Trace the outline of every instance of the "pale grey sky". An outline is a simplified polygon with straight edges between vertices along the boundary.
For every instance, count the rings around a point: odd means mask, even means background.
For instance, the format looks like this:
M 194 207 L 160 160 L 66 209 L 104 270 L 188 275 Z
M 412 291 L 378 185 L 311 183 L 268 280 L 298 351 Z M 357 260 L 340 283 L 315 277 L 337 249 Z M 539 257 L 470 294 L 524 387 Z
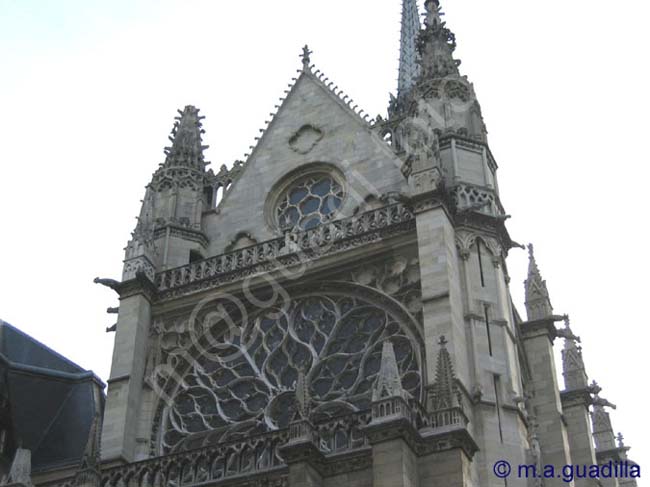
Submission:
M 313 50 L 312 60 L 369 114 L 384 113 L 389 93 L 396 88 L 400 0 L 261 1 L 151 0 L 101 2 L 92 0 L 0 0 L 0 230 L 0 316 L 106 380 L 109 371 L 113 336 L 103 330 L 115 321 L 104 309 L 118 304 L 111 292 L 91 283 L 95 276 L 120 277 L 123 254 L 146 185 L 162 156 L 177 108 L 191 103 L 203 109 L 207 157 L 216 168 L 243 157 L 299 66 L 300 47 L 307 41 Z M 649 458 L 645 373 L 650 321 L 645 308 L 649 287 L 647 183 L 650 159 L 645 145 L 650 110 L 648 57 L 650 4 L 636 0 L 551 2 L 443 0 L 447 21 L 457 36 L 461 70 L 474 82 L 490 134 L 491 148 L 497 160 L 502 201 L 512 217 L 508 226 L 514 240 L 533 243 L 557 313 L 570 313 L 575 333 L 582 336 L 588 374 L 603 385 L 603 395 L 620 407 L 612 416 L 615 429 L 623 431 L 637 462 Z M 527 253 L 513 249 L 509 262 L 513 297 L 521 312 Z

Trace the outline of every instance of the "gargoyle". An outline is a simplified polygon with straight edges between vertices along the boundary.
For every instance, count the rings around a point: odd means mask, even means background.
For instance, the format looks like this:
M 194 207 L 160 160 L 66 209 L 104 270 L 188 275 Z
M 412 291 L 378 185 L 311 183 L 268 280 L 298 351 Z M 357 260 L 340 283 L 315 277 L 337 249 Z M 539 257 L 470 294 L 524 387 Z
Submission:
M 93 282 L 108 287 L 113 290 L 117 290 L 118 285 L 121 283 L 113 279 L 103 278 L 96 277 Z
M 617 407 L 617 406 L 613 404 L 606 399 L 605 398 L 601 398 L 597 393 L 593 399 L 592 404 L 595 406 L 608 407 L 614 409 L 618 408 Z

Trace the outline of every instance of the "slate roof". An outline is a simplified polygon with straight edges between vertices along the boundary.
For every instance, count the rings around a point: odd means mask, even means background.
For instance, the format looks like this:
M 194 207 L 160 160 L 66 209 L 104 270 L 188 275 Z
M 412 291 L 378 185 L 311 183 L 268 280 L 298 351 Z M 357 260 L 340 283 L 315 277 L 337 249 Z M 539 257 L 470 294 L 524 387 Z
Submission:
M 81 460 L 95 414 L 103 411 L 104 397 L 102 391 L 104 384 L 91 371 L 87 371 L 11 325 L 0 319 L 0 373 L 3 377 L 0 384 L 6 390 L 0 391 L 8 400 L 9 422 L 14 440 L 32 452 L 32 470 L 36 473 L 58 468 L 78 465 Z

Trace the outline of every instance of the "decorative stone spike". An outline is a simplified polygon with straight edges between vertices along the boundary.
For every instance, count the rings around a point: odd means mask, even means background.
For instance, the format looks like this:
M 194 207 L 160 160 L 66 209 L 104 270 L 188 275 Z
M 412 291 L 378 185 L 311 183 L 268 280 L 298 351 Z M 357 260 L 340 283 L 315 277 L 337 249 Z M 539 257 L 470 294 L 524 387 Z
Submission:
M 311 399 L 308 380 L 304 370 L 300 369 L 296 383 L 296 389 L 295 393 L 297 406 L 295 419 L 300 419 L 305 420 L 309 419 L 311 408 Z
M 461 395 L 454 372 L 451 357 L 446 347 L 447 341 L 445 337 L 441 336 L 438 343 L 440 347 L 437 358 L 435 378 L 435 382 L 428 392 L 428 409 L 431 413 L 434 428 L 454 426 L 466 427 L 467 423 L 467 419 L 463 411 L 461 399 Z
M 533 321 L 550 317 L 554 314 L 546 284 L 542 278 L 535 259 L 533 244 L 528 245 L 529 255 L 529 262 L 528 277 L 525 282 L 525 304 L 529 321 Z
M 372 398 L 375 401 L 391 397 L 400 397 L 405 399 L 408 397 L 401 384 L 401 380 L 393 346 L 391 341 L 387 340 L 383 344 L 380 369 L 373 389 Z

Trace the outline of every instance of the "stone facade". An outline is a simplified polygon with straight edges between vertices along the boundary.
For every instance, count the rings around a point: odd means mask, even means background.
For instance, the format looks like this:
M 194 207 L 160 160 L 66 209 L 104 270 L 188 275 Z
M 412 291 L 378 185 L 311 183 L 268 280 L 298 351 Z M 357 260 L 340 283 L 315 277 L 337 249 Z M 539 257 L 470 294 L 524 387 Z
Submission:
M 119 294 L 120 304 L 101 440 L 101 458 L 83 478 L 83 485 L 121 486 L 204 485 L 299 487 L 504 486 L 493 467 L 499 461 L 531 466 L 602 463 L 627 460 L 627 447 L 615 444 L 606 402 L 598 396 L 599 387 L 589 384 L 580 349 L 565 316 L 556 316 L 531 248 L 526 293 L 527 320 L 522 319 L 512 304 L 505 260 L 511 248 L 521 246 L 510 239 L 505 223 L 508 217 L 500 201 L 496 165 L 474 89 L 454 58 L 455 36 L 442 20 L 438 0 L 427 0 L 424 26 L 420 25 L 416 0 L 404 0 L 398 94 L 391 99 L 387 117 L 371 120 L 312 64 L 310 49 L 304 46 L 300 72 L 247 160 L 213 173 L 204 163 L 201 118 L 192 105 L 179 112 L 165 160 L 148 185 L 138 223 L 127 246 L 122 281 L 98 280 Z M 564 480 L 512 477 L 505 486 L 564 485 Z M 554 360 L 554 341 L 563 337 L 564 391 L 560 386 Z M 575 479 L 574 486 L 598 485 L 594 479 Z M 634 485 L 634 481 L 611 479 L 610 485 Z M 56 485 L 81 485 L 71 478 Z

